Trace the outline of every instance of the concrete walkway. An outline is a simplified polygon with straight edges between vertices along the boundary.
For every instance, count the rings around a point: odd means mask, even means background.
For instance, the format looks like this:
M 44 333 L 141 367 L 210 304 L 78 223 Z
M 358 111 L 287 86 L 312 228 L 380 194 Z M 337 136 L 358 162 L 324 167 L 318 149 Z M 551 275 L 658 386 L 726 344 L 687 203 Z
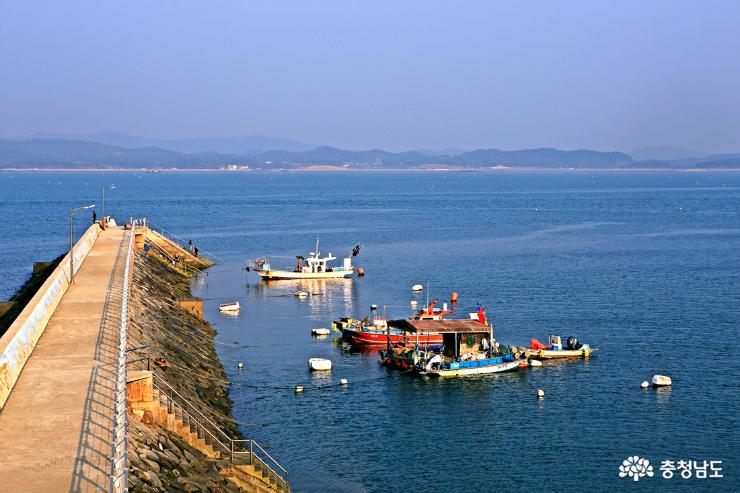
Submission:
M 0 490 L 4 492 L 53 492 L 108 491 L 111 452 L 113 367 L 120 315 L 120 300 L 126 249 L 129 232 L 118 227 L 102 232 L 59 305 L 26 365 L 0 416 Z

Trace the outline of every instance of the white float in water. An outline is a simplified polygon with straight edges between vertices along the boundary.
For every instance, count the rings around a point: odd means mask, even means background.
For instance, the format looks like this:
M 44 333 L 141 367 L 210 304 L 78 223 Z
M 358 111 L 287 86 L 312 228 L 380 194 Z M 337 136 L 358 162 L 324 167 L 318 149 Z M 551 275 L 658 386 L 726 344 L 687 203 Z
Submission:
M 529 366 L 532 367 L 539 367 L 543 365 L 541 361 L 532 359 L 530 359 L 529 362 Z
M 315 328 L 311 330 L 311 334 L 315 336 L 323 336 L 330 335 L 331 331 L 327 328 Z
M 304 387 L 301 385 L 296 385 L 295 387 L 295 391 L 296 393 L 300 393 L 304 391 Z
M 340 380 L 340 384 L 344 386 L 348 385 L 348 380 L 346 378 L 343 378 Z
M 242 362 L 239 362 L 238 364 L 238 368 L 241 369 L 243 369 L 244 365 Z
M 332 363 L 329 359 L 323 358 L 310 358 L 308 361 L 308 365 L 311 370 L 316 371 L 326 371 L 331 370 Z
M 410 304 L 413 309 L 414 307 L 414 310 L 417 306 L 417 301 L 415 300 L 411 300 Z
M 641 384 L 641 388 L 643 388 L 644 389 L 649 387 L 649 383 L 647 381 L 643 381 Z
M 536 393 L 536 394 L 539 399 L 543 399 L 544 397 L 544 390 L 542 389 L 538 389 Z
M 308 293 L 304 291 L 299 291 L 294 295 L 301 298 L 307 297 L 308 295 Z
M 423 290 L 423 286 L 420 284 L 416 284 L 412 286 L 412 291 L 421 291 Z
M 670 386 L 672 385 L 672 381 L 670 377 L 662 375 L 654 375 L 652 379 L 652 384 L 657 387 L 662 386 Z

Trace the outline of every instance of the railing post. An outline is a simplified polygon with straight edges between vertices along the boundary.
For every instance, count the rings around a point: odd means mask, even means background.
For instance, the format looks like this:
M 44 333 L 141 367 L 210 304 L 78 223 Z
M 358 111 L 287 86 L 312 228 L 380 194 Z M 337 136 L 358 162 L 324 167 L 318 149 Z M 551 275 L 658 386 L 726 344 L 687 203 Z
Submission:
M 254 459 L 253 444 L 253 440 L 251 439 L 249 440 L 250 446 L 250 465 L 254 466 Z
M 232 438 L 231 443 L 231 455 L 230 460 L 232 468 L 234 465 L 234 441 Z

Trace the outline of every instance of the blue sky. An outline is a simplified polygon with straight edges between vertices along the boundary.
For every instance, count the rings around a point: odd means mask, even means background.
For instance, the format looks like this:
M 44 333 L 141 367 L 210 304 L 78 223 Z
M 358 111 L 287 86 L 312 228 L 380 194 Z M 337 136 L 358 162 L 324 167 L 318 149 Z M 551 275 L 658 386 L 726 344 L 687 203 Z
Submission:
M 408 149 L 496 147 L 506 149 L 544 146 L 625 150 L 663 144 L 720 152 L 740 151 L 740 2 L 726 1 L 437 1 L 202 1 L 52 2 L 0 0 L 0 134 L 19 135 L 40 132 L 85 133 L 112 130 L 152 137 L 231 136 L 256 133 L 354 149 L 367 148 Z

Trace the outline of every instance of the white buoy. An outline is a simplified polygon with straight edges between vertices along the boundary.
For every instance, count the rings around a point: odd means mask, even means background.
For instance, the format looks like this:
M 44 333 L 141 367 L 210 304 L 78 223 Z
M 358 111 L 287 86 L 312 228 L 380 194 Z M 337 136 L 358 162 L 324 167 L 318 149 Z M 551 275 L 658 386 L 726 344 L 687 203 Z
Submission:
M 532 367 L 539 367 L 543 365 L 541 361 L 532 359 L 530 359 L 529 362 L 529 366 Z
M 295 392 L 298 393 L 302 393 L 304 391 L 304 387 L 301 385 L 296 385 L 295 388 Z
M 416 284 L 412 286 L 412 290 L 415 291 L 421 291 L 423 290 L 423 286 L 420 284 Z
M 241 369 L 243 369 L 244 365 L 242 362 L 239 362 L 238 364 L 238 368 Z
M 340 384 L 344 386 L 348 385 L 348 380 L 346 378 L 343 378 L 340 380 Z
M 649 387 L 649 383 L 647 381 L 643 381 L 641 384 L 641 388 L 645 389 Z
M 417 306 L 417 301 L 415 300 L 411 300 L 410 304 L 413 309 L 414 307 L 414 310 Z
M 536 393 L 536 394 L 539 399 L 543 399 L 544 397 L 544 390 L 542 389 L 538 389 Z
M 304 291 L 299 291 L 294 295 L 300 298 L 303 298 L 308 296 L 308 293 Z
M 374 311 L 375 310 L 377 310 L 378 306 L 375 304 L 371 304 L 370 307 L 370 309 Z
M 327 328 L 315 328 L 311 330 L 311 334 L 315 336 L 323 336 L 330 335 L 331 331 Z
M 329 359 L 323 358 L 310 358 L 308 361 L 309 368 L 313 371 L 327 371 L 331 370 L 332 363 Z
M 670 386 L 672 385 L 672 381 L 670 377 L 662 375 L 654 375 L 652 379 L 652 384 L 657 387 L 662 386 Z

